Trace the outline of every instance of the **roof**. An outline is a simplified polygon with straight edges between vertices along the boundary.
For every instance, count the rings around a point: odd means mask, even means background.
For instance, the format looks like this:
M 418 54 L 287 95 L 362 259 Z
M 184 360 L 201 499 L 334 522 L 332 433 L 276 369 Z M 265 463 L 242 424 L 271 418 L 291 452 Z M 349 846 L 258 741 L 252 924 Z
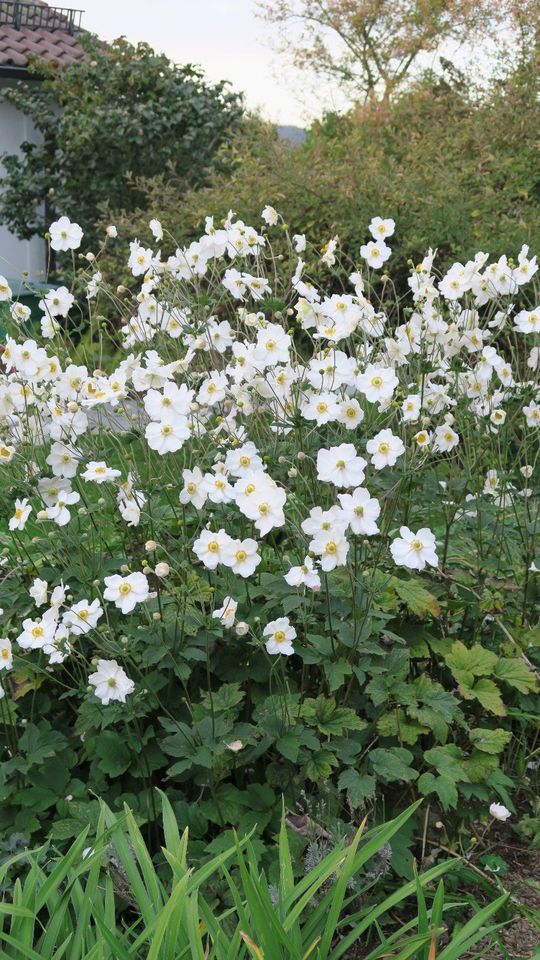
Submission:
M 85 53 L 78 40 L 77 21 L 80 17 L 80 11 L 74 11 L 64 7 L 50 6 L 42 0 L 15 3 L 10 0 L 0 0 L 0 73 L 6 68 L 27 68 L 31 56 L 66 66 L 85 57 Z

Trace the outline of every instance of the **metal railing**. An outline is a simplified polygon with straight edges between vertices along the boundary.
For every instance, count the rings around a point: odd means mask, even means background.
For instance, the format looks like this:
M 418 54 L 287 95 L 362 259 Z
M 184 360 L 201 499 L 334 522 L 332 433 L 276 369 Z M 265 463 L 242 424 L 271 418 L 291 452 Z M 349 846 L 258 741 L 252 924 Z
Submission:
M 81 28 L 81 19 L 83 10 L 29 2 L 25 0 L 0 0 L 0 26 L 9 25 L 19 30 L 23 28 L 34 30 L 43 29 L 50 31 L 59 31 L 66 32 L 72 35 Z

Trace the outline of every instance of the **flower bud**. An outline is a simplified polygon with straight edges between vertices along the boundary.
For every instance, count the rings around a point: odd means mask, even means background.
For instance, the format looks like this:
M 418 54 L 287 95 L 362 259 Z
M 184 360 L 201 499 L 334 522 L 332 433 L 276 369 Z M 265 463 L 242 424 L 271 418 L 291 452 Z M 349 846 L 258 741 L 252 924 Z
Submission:
M 159 577 L 167 577 L 170 571 L 170 567 L 168 563 L 163 561 L 157 564 L 155 568 L 155 574 Z
M 245 636 L 249 631 L 249 625 L 245 622 L 241 621 L 236 624 L 235 631 L 237 636 Z
M 145 544 L 145 551 L 148 552 L 154 552 L 157 548 L 157 544 L 155 540 L 148 540 Z

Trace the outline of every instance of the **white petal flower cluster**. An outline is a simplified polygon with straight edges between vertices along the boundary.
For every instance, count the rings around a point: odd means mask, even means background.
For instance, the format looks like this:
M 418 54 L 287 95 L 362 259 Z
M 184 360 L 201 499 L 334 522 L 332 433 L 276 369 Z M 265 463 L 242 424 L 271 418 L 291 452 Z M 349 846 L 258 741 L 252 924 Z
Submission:
M 376 294 L 386 280 L 374 271 L 389 267 L 394 220 L 375 216 L 368 227 L 372 238 L 353 254 L 359 258 L 335 279 L 332 273 L 342 253 L 338 236 L 317 248 L 299 233 L 291 238 L 291 273 L 283 283 L 267 238 L 272 228 L 287 229 L 276 209 L 264 206 L 261 229 L 246 224 L 231 211 L 219 226 L 208 216 L 201 239 L 177 248 L 159 221 L 150 220 L 151 234 L 164 253 L 133 239 L 127 263 L 133 283 L 111 328 L 126 352 L 106 370 L 72 360 L 63 332 L 76 298 L 67 286 L 49 289 L 41 299 L 43 344 L 37 341 L 25 306 L 15 301 L 7 280 L 0 276 L 0 299 L 14 322 L 2 355 L 0 375 L 0 466 L 6 524 L 14 543 L 28 544 L 44 528 L 52 540 L 67 531 L 86 544 L 97 539 L 108 564 L 74 601 L 62 585 L 63 571 L 34 578 L 28 592 L 39 610 L 19 623 L 12 649 L 42 651 L 57 664 L 90 634 L 97 639 L 108 618 L 162 616 L 153 607 L 151 572 L 128 546 L 164 534 L 171 553 L 154 568 L 160 591 L 175 603 L 175 553 L 212 575 L 220 605 L 213 610 L 214 628 L 234 626 L 238 606 L 233 585 L 264 576 L 268 557 L 291 591 L 320 592 L 343 567 L 395 566 L 427 575 L 440 565 L 437 541 L 445 521 L 443 493 L 427 517 L 422 502 L 408 504 L 410 511 L 393 513 L 398 497 L 412 479 L 435 469 L 463 478 L 462 466 L 481 439 L 487 451 L 474 486 L 463 494 L 502 510 L 529 494 L 507 478 L 495 457 L 509 423 L 519 422 L 520 448 L 531 450 L 540 426 L 540 310 L 534 297 L 523 300 L 522 288 L 537 275 L 537 260 L 524 245 L 515 259 L 503 255 L 492 263 L 485 252 L 441 272 L 430 249 L 408 278 L 410 304 L 392 309 Z M 123 701 L 135 688 L 118 663 L 105 655 L 89 682 L 102 702 Z M 293 655 L 297 633 L 287 617 L 278 617 L 258 632 L 268 654 Z M 63 216 L 50 227 L 51 246 L 62 253 L 79 249 L 82 229 Z M 94 265 L 85 275 L 84 310 L 101 310 L 108 289 L 105 274 Z M 10 639 L 0 643 L 0 668 L 9 669 L 13 656 Z M 100 526 L 102 512 L 115 530 L 110 544 Z M 238 636 L 255 633 L 242 619 L 235 630 Z

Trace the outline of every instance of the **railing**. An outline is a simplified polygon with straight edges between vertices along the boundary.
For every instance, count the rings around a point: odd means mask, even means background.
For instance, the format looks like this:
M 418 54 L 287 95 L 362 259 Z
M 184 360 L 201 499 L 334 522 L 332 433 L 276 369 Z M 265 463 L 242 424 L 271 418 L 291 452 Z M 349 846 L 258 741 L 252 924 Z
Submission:
M 34 30 L 43 29 L 50 31 L 58 30 L 72 35 L 80 29 L 83 10 L 65 7 L 51 6 L 44 4 L 28 2 L 24 0 L 0 0 L 0 26 L 9 25 L 19 30 L 23 28 Z

